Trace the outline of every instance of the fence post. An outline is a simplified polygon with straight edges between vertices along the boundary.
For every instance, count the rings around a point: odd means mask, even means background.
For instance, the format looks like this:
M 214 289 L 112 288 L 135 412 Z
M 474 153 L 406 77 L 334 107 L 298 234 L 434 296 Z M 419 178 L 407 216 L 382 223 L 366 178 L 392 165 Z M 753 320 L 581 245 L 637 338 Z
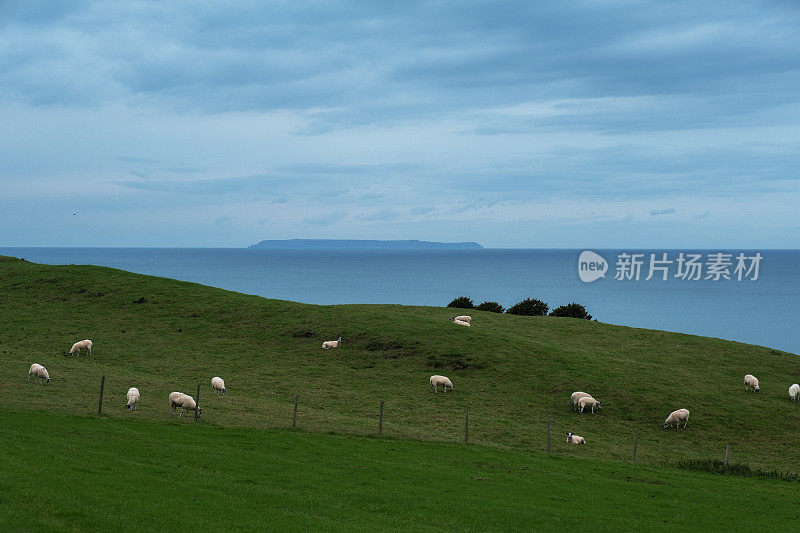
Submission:
M 299 395 L 295 395 L 294 408 L 292 426 L 293 428 L 296 427 L 296 419 L 298 404 L 298 399 Z
M 100 392 L 98 408 L 98 415 L 100 415 L 102 411 L 102 403 L 104 390 L 104 386 L 105 376 L 102 376 L 101 381 Z
M 469 435 L 469 410 L 467 406 L 466 408 L 465 421 L 465 443 L 468 443 Z
M 729 443 L 726 448 L 726 452 L 725 457 L 724 464 L 726 467 L 729 463 L 730 454 L 730 450 L 731 448 Z
M 547 454 L 551 453 L 551 423 L 549 420 L 547 423 Z
M 379 423 L 378 434 L 380 435 L 382 434 L 383 418 L 383 407 L 384 403 L 382 400 L 380 403 L 380 414 Z
M 635 463 L 636 461 L 637 448 L 638 434 L 638 430 L 636 430 L 634 436 L 633 451 L 633 455 L 632 462 Z
M 197 388 L 195 401 L 196 403 L 195 415 L 194 419 L 197 420 L 199 416 L 199 413 L 198 415 L 200 409 L 199 405 L 200 391 L 200 385 L 198 382 Z

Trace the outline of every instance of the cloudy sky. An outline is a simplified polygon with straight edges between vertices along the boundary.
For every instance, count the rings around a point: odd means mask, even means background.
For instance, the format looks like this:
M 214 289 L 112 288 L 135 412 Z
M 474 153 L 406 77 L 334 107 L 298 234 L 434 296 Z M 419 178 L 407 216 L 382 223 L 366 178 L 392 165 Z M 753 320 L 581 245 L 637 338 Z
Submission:
M 297 237 L 474 240 L 491 247 L 800 248 L 800 4 L 793 1 L 722 2 L 604 1 L 568 2 L 276 2 L 198 1 L 52 2 L 0 1 L 0 246 L 243 246 L 259 240 Z

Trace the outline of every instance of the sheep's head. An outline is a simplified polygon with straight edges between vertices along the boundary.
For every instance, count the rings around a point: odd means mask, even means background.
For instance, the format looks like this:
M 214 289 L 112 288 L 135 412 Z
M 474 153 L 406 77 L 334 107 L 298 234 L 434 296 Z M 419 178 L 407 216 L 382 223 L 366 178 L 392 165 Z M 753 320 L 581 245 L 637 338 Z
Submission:
M 50 383 L 50 378 L 48 378 L 50 377 L 46 378 L 46 385 L 49 385 Z
M 126 404 L 127 409 L 130 410 L 132 409 L 130 404 Z
M 198 408 L 197 411 L 197 415 L 198 419 L 200 417 L 202 413 L 202 409 Z
M 664 423 L 664 428 L 667 428 L 669 424 L 669 418 L 667 418 Z
M 598 409 L 602 409 L 602 405 L 600 401 L 596 402 L 596 406 Z
M 758 385 L 757 384 L 754 388 L 754 389 L 756 393 L 759 392 L 760 389 Z
M 454 322 L 455 320 L 455 316 L 451 316 L 450 318 L 451 322 Z
M 226 393 L 226 389 L 224 387 L 222 390 L 222 394 L 225 394 Z

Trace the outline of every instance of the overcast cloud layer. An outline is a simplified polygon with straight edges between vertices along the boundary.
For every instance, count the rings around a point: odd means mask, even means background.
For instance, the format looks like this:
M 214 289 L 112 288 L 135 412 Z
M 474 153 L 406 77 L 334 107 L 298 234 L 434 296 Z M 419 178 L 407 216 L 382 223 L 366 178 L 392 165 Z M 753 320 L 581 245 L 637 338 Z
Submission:
M 505 2 L 254 2 L 42 2 L 19 0 L 0 3 L 0 246 L 238 246 L 273 238 L 411 238 L 452 241 L 476 240 L 490 247 L 800 248 L 800 126 L 800 7 L 794 2 Z

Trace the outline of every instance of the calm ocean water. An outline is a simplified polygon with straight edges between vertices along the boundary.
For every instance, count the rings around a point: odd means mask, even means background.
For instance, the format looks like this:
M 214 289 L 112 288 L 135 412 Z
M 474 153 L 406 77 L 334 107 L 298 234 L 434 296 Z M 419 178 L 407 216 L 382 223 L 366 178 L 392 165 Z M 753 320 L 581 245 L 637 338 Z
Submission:
M 763 251 L 758 280 L 689 281 L 673 277 L 677 270 L 673 264 L 666 282 L 657 276 L 647 282 L 647 262 L 639 281 L 614 279 L 618 250 L 597 250 L 610 264 L 606 277 L 589 284 L 579 280 L 576 266 L 580 250 L 510 250 L 412 251 L 366 250 L 301 251 L 238 249 L 86 248 L 0 248 L 0 255 L 11 255 L 46 264 L 95 264 L 140 273 L 180 279 L 266 297 L 318 304 L 360 303 L 384 303 L 443 306 L 456 296 L 468 295 L 477 303 L 486 300 L 498 301 L 506 307 L 528 296 L 546 301 L 552 307 L 575 301 L 585 305 L 593 316 L 603 322 L 724 338 L 800 353 L 800 305 L 800 251 Z M 662 250 L 647 250 L 646 259 L 651 252 L 661 256 Z M 668 259 L 677 257 L 678 251 L 668 251 Z

